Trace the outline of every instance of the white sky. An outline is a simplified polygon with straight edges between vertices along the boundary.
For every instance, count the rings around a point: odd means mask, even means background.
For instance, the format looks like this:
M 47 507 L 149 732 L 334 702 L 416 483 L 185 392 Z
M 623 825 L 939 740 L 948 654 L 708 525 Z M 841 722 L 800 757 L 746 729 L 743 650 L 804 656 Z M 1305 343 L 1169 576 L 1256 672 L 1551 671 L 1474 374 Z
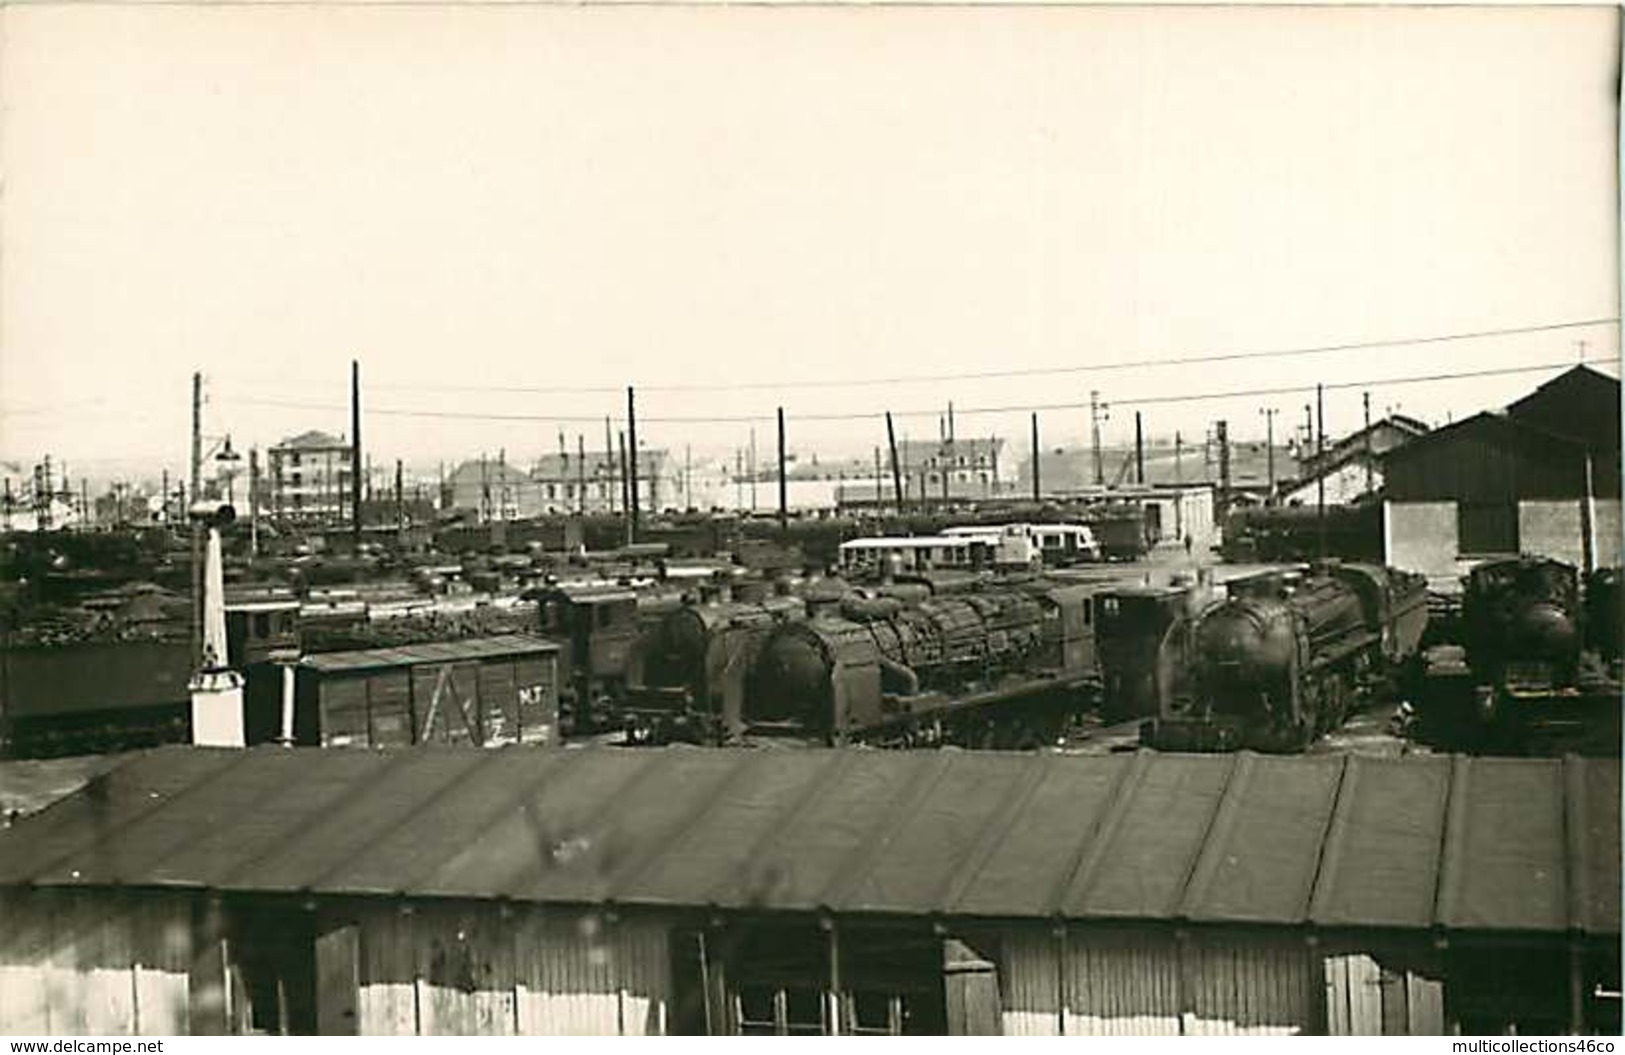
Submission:
M 1613 9 L 1352 9 L 46 6 L 0 8 L 0 460 L 185 464 L 191 371 L 210 377 L 206 431 L 264 445 L 309 426 L 347 432 L 348 360 L 362 359 L 368 407 L 596 417 L 624 410 L 623 396 L 545 390 L 638 383 L 647 416 L 790 415 L 793 448 L 865 452 L 885 439 L 882 423 L 796 422 L 797 414 L 1082 402 L 1094 386 L 1109 400 L 1573 361 L 1582 338 L 1593 355 L 1617 355 L 1616 326 L 1260 362 L 864 388 L 662 393 L 653 386 L 718 381 L 785 382 L 1049 367 L 1475 331 L 1618 315 L 1618 13 Z M 373 458 L 430 464 L 505 447 L 511 460 L 556 447 L 558 427 L 601 446 L 604 425 L 367 416 Z M 1372 403 L 1439 420 L 1507 402 L 1551 374 L 1375 389 Z M 1195 435 L 1223 415 L 1237 436 L 1261 435 L 1263 404 L 1301 419 L 1303 395 L 1145 407 L 1149 432 Z M 746 442 L 746 425 L 648 424 L 639 431 L 653 445 L 729 450 Z M 1026 414 L 959 417 L 959 434 L 996 432 L 1025 444 Z M 1086 411 L 1045 413 L 1046 444 L 1087 436 Z M 1358 391 L 1328 396 L 1329 430 L 1358 425 Z M 538 388 L 485 393 L 382 387 L 447 383 Z M 1108 443 L 1130 436 L 1133 413 L 1121 405 L 1106 426 Z M 929 416 L 898 422 L 914 438 L 937 433 Z M 253 399 L 341 409 L 260 406 Z

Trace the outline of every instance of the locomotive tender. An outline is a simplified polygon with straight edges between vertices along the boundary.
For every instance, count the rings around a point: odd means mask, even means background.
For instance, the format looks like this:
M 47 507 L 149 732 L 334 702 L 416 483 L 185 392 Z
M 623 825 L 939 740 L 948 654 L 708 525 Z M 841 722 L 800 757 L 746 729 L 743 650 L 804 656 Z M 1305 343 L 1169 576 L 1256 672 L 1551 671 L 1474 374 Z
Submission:
M 1213 751 L 1243 748 L 1279 752 L 1302 751 L 1320 735 L 1338 726 L 1366 699 L 1391 687 L 1417 652 L 1427 619 L 1425 577 L 1376 565 L 1327 563 L 1318 565 L 1297 585 L 1265 579 L 1250 589 L 1232 590 L 1230 598 L 1203 613 L 1196 624 L 1193 671 L 1195 704 L 1184 714 L 1159 717 L 1142 726 L 1142 743 L 1160 749 Z

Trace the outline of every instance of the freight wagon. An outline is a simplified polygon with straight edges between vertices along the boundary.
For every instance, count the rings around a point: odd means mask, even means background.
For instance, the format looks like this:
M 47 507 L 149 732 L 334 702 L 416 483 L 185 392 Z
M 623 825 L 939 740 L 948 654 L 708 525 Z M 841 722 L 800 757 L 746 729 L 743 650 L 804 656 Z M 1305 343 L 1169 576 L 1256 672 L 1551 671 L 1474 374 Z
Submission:
M 558 646 L 528 635 L 509 635 L 382 649 L 314 654 L 301 659 L 296 669 L 291 736 L 298 745 L 387 747 L 427 743 L 458 743 L 490 746 L 555 743 L 559 738 Z M 251 720 L 250 727 L 263 728 L 267 723 Z
M 192 667 L 189 644 L 183 635 L 178 640 L 90 641 L 61 645 L 0 647 L 0 756 L 26 758 L 121 750 L 187 741 L 190 730 L 188 685 Z

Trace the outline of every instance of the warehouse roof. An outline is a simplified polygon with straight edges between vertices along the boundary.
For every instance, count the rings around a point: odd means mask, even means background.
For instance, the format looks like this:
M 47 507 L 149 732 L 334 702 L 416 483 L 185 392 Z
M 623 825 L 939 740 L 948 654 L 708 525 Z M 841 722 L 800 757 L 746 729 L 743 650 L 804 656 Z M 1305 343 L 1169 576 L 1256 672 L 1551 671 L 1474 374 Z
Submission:
M 160 749 L 138 756 L 0 835 L 0 884 L 157 886 L 348 895 L 496 898 L 544 902 L 1084 919 L 1171 919 L 1336 926 L 1618 933 L 1620 923 L 1620 764 L 1618 760 L 1140 754 L 1089 757 L 941 751 L 521 748 L 486 751 L 445 747 L 393 751 Z
M 432 663 L 467 661 L 552 652 L 557 651 L 557 645 L 536 637 L 515 634 L 408 645 L 397 647 L 310 654 L 299 661 L 301 667 L 327 673 L 358 671 Z

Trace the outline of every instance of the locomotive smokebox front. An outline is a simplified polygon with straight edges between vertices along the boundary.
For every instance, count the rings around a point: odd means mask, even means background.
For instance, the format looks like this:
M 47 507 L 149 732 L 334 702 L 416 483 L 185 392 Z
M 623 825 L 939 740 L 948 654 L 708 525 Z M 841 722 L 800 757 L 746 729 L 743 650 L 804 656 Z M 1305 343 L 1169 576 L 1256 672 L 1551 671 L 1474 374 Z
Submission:
M 1288 611 L 1277 601 L 1244 599 L 1229 601 L 1208 613 L 1198 626 L 1198 678 L 1214 709 L 1225 711 L 1247 709 L 1258 693 L 1286 684 L 1291 672 L 1294 638 Z
M 775 635 L 765 648 L 759 662 L 756 698 L 752 707 L 755 718 L 767 721 L 806 720 L 822 713 L 830 682 L 829 663 L 817 642 L 794 627 Z
M 1579 646 L 1578 634 L 1573 620 L 1561 605 L 1547 601 L 1537 601 L 1524 606 L 1514 615 L 1512 640 L 1517 659 L 1558 664 L 1571 663 L 1576 656 Z

